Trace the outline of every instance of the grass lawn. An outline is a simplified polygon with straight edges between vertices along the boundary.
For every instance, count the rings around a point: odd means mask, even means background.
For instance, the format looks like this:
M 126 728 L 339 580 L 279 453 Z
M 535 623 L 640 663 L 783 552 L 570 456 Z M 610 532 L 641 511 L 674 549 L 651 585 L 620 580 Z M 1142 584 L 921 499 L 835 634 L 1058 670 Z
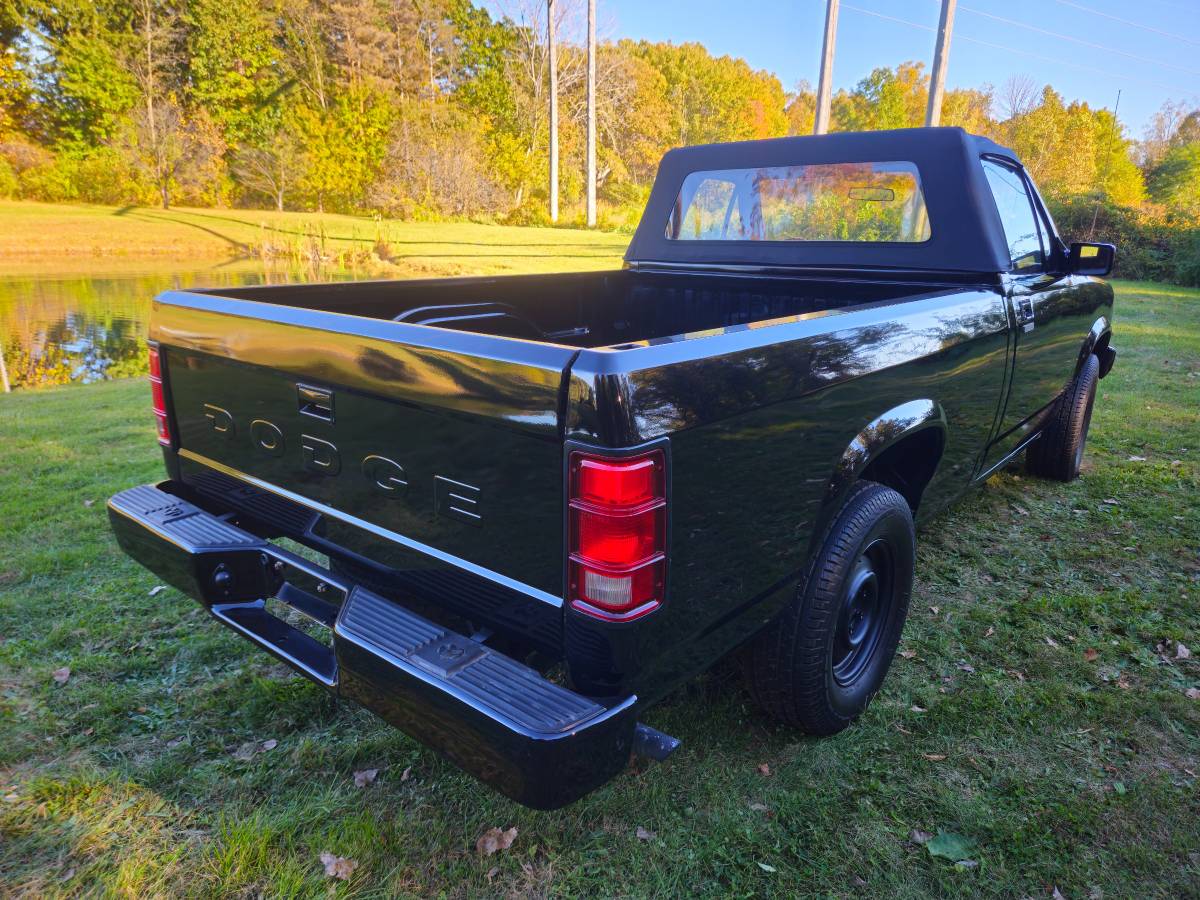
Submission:
M 891 676 L 859 725 L 835 738 L 815 741 L 769 723 L 752 708 L 739 682 L 723 666 L 644 714 L 645 721 L 684 740 L 682 749 L 664 765 L 639 763 L 614 782 L 564 811 L 537 814 L 502 799 L 370 716 L 332 699 L 212 621 L 196 605 L 120 555 L 108 533 L 104 499 L 122 488 L 162 477 L 144 382 L 122 382 L 21 393 L 0 404 L 0 894 L 312 896 L 329 888 L 346 895 L 743 895 L 759 893 L 894 896 L 954 895 L 1104 897 L 1200 896 L 1200 700 L 1186 696 L 1200 676 L 1200 292 L 1128 282 L 1119 286 L 1116 370 L 1102 384 L 1083 478 L 1069 485 L 1034 481 L 1012 468 L 922 532 L 914 609 Z M 964 835 L 973 867 L 954 866 L 912 839 L 914 830 Z M 491 826 L 519 829 L 511 849 L 481 859 L 474 843 Z M 359 863 L 348 882 L 328 880 L 318 857 L 327 851 Z M 378 768 L 375 783 L 356 788 L 353 772 Z M 1177 659 L 1176 641 L 1193 648 L 1192 659 Z
M 125 262 L 143 268 L 151 261 L 195 262 L 257 258 L 264 253 L 285 263 L 309 258 L 313 252 L 348 265 L 374 264 L 382 274 L 401 275 L 553 271 L 612 268 L 619 266 L 629 235 L 564 228 L 527 228 L 465 223 L 414 223 L 347 215 L 245 210 L 126 208 L 9 201 L 0 201 L 0 262 L 5 272 L 59 270 L 83 271 L 83 267 L 117 269 Z

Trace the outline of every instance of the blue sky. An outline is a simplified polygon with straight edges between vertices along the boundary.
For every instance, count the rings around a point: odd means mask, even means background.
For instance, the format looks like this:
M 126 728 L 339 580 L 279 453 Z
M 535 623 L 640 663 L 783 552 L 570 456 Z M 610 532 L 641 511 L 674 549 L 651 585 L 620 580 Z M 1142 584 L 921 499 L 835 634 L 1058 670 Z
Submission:
M 1167 98 L 1200 103 L 1200 0 L 959 0 L 947 81 L 950 87 L 975 87 L 988 82 L 999 89 L 1011 75 L 1029 75 L 1039 84 L 1050 83 L 1066 97 L 1112 109 L 1121 90 L 1119 115 L 1137 138 L 1154 113 Z M 699 41 L 716 54 L 743 56 L 752 66 L 775 72 L 788 90 L 803 78 L 816 84 L 826 0 L 596 0 L 603 36 L 679 42 Z M 834 88 L 851 87 L 874 67 L 914 60 L 931 61 L 941 0 L 842 0 L 834 74 Z M 486 6 L 505 8 L 505 0 L 486 0 Z

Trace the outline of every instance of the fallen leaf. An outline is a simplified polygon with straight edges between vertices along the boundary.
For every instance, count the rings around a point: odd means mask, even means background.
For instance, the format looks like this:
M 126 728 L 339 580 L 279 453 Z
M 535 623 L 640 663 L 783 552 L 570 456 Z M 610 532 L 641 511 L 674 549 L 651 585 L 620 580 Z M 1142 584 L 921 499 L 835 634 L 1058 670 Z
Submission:
M 910 708 L 911 711 L 915 713 L 926 713 L 927 709 L 915 704 L 913 704 Z
M 940 607 L 936 606 L 930 606 L 929 609 L 932 614 L 936 615 L 939 613 Z
M 499 874 L 500 870 L 499 866 L 494 866 L 489 869 L 486 875 L 488 881 L 490 884 L 494 877 Z
M 52 675 L 53 680 L 58 684 L 65 684 L 69 679 L 71 675 L 71 669 L 68 667 L 63 667 L 55 670 Z
M 641 826 L 637 826 L 635 834 L 637 839 L 643 841 L 653 841 L 657 836 L 655 832 L 648 830 Z
M 1018 670 L 1006 670 L 1007 674 L 1017 679 L 1018 681 L 1023 682 L 1025 681 L 1025 676 L 1023 672 Z
M 1128 690 L 1132 688 L 1132 684 L 1129 680 L 1126 674 L 1122 673 L 1118 678 L 1116 683 L 1118 688 L 1124 690 Z
M 178 746 L 182 744 L 185 740 L 185 736 L 181 736 L 174 738 L 167 741 L 166 746 L 169 749 L 173 749 Z
M 64 882 L 70 881 L 76 875 L 77 869 L 76 867 L 69 867 L 61 876 L 60 880 Z
M 1085 661 L 1091 662 L 1098 658 L 1099 652 L 1093 648 L 1087 648 L 1083 654 Z
M 83 505 L 88 508 L 92 507 L 96 501 L 92 499 L 88 499 L 83 501 Z
M 990 637 L 994 635 L 995 631 L 994 627 L 989 626 L 983 635 L 985 638 Z
M 761 862 L 757 862 L 757 864 L 764 872 L 769 873 L 774 873 L 777 871 L 775 867 L 769 865 Z
M 368 769 L 353 772 L 353 778 L 355 786 L 361 788 L 374 782 L 378 774 L 378 769 Z
M 945 760 L 947 756 L 943 754 L 931 754 L 927 753 L 922 755 L 925 759 L 934 762 L 940 762 Z
M 248 761 L 253 757 L 257 749 L 257 743 L 252 741 L 241 744 L 237 750 L 232 754 L 235 759 L 242 761 Z
M 967 869 L 975 869 L 979 864 L 977 860 L 965 859 L 964 860 L 960 860 L 955 863 L 956 868 Z
M 403 782 L 409 779 L 412 769 L 411 765 L 404 770 L 399 781 Z
M 261 752 L 264 752 L 272 750 L 278 745 L 278 741 L 274 739 L 269 739 L 262 742 L 259 748 Z
M 761 775 L 766 776 L 771 776 L 771 771 L 768 763 L 763 763 L 758 765 L 757 770 Z
M 1185 692 L 1185 696 L 1189 699 L 1196 700 L 1200 700 L 1200 688 L 1188 688 Z
M 962 671 L 969 674 L 973 674 L 975 671 L 974 667 L 964 662 L 957 663 L 957 668 Z
M 933 834 L 919 829 L 913 829 L 910 834 L 910 839 L 913 843 L 920 844 L 924 844 L 933 838 Z
M 905 659 L 914 659 L 917 655 L 916 651 L 910 650 L 903 650 L 899 652 L 900 656 Z
M 167 589 L 165 585 L 158 585 L 151 589 L 148 595 L 152 597 Z
M 95 730 L 94 727 L 88 727 L 81 733 L 85 736 L 89 736 L 93 735 Z
M 357 862 L 351 859 L 337 856 L 327 851 L 321 853 L 319 859 L 324 866 L 325 874 L 329 877 L 347 881 L 358 866 Z
M 1015 505 L 1011 508 L 1020 515 L 1025 516 L 1029 515 L 1029 511 L 1018 505 Z
M 1175 660 L 1185 660 L 1191 658 L 1191 652 L 1188 647 L 1177 641 L 1176 646 Z
M 1051 896 L 1052 900 L 1065 900 L 1064 896 L 1060 891 L 1057 886 L 1054 886 L 1052 892 Z
M 935 837 L 924 844 L 931 856 L 946 858 L 954 862 L 970 858 L 976 850 L 976 843 L 971 839 L 953 832 L 939 831 Z
M 769 812 L 769 807 L 764 804 L 760 803 L 752 803 L 749 807 L 750 810 L 757 812 Z
M 1060 646 L 1052 637 L 1047 636 L 1045 639 L 1046 644 L 1052 647 L 1056 648 Z
M 514 826 L 506 830 L 495 827 L 489 829 L 477 840 L 476 847 L 478 853 L 489 856 L 501 850 L 507 850 L 513 843 L 518 833 L 518 829 Z

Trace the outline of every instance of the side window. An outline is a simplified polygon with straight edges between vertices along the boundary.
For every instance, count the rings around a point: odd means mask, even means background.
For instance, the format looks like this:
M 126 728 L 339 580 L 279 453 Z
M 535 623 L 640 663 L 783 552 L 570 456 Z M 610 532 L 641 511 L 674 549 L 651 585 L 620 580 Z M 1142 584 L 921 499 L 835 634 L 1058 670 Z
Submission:
M 735 181 L 709 178 L 697 184 L 686 207 L 686 215 L 673 213 L 667 229 L 667 238 L 681 240 L 724 240 L 745 239 L 740 212 L 740 197 Z M 677 211 L 684 207 L 680 199 L 677 203 Z
M 1043 266 L 1045 260 L 1039 226 L 1023 178 L 1016 170 L 990 160 L 983 160 L 982 164 L 1002 222 L 1013 270 L 1021 272 L 1035 271 Z

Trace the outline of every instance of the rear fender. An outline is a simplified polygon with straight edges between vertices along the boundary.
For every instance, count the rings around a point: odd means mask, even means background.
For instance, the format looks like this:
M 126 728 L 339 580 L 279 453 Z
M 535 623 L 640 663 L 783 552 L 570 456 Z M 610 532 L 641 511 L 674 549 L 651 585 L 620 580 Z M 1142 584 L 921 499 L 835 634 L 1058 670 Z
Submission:
M 931 399 L 916 399 L 894 407 L 871 421 L 854 438 L 840 456 L 829 479 L 817 524 L 812 537 L 814 544 L 820 541 L 830 521 L 840 509 L 846 494 L 870 464 L 891 447 L 919 432 L 936 429 L 941 432 L 943 446 L 947 427 L 944 409 Z

